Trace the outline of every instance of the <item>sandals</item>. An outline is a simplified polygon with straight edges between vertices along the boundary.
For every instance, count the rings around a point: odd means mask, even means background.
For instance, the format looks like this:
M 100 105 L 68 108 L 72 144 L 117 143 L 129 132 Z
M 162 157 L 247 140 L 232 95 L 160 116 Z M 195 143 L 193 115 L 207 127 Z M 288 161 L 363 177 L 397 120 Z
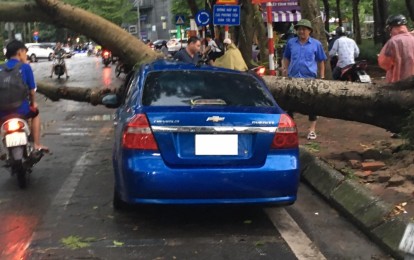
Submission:
M 316 133 L 314 131 L 310 131 L 308 134 L 307 139 L 310 140 L 315 140 L 317 137 Z

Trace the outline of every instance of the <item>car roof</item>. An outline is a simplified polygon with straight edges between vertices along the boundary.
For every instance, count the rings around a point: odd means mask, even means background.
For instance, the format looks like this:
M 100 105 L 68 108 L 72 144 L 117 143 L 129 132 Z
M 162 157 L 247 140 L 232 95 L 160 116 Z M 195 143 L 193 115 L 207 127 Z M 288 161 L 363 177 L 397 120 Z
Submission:
M 151 72 L 157 71 L 180 70 L 190 70 L 199 71 L 220 72 L 224 72 L 238 74 L 244 74 L 248 75 L 249 74 L 243 72 L 217 67 L 205 65 L 198 66 L 191 63 L 187 63 L 173 60 L 161 59 L 160 59 L 146 65 L 144 65 L 144 69 L 146 73 Z

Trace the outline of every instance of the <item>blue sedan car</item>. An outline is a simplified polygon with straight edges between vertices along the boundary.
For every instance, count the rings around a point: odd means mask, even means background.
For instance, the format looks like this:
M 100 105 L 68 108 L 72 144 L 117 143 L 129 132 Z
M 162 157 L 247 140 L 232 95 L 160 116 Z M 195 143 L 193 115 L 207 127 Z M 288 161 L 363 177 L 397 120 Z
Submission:
M 129 204 L 292 204 L 296 199 L 299 180 L 299 158 L 297 129 L 295 123 L 276 103 L 263 81 L 252 73 L 240 72 L 214 67 L 194 65 L 168 61 L 156 61 L 137 70 L 127 83 L 124 96 L 118 99 L 119 104 L 115 120 L 115 143 L 113 153 L 113 165 L 115 174 L 114 209 L 120 209 Z

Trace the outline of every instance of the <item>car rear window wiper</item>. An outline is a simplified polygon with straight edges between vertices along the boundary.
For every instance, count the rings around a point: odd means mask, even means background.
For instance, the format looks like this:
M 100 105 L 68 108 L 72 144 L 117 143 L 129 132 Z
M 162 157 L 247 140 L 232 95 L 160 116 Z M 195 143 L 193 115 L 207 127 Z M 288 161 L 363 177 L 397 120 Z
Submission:
M 216 105 L 223 106 L 227 105 L 227 104 L 224 100 L 220 99 L 192 99 L 191 101 L 191 105 L 194 106 L 212 105 Z

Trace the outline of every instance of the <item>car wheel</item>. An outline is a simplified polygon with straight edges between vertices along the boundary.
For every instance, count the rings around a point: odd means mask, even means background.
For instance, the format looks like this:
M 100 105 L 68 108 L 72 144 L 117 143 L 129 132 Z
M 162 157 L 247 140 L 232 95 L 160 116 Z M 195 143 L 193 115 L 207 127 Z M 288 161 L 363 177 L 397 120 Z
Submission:
M 125 210 L 129 208 L 129 204 L 128 204 L 121 199 L 119 192 L 118 192 L 114 189 L 113 206 L 114 209 L 118 211 Z
M 30 57 L 30 61 L 33 62 L 37 62 L 37 60 L 35 54 L 32 54 Z

